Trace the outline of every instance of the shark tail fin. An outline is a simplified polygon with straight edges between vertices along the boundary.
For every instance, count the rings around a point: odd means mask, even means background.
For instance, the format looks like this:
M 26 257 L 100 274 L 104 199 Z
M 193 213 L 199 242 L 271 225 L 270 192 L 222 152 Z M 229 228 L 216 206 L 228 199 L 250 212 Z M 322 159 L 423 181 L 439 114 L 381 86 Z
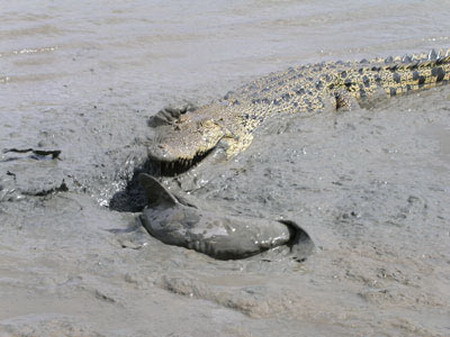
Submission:
M 288 220 L 277 220 L 286 225 L 290 228 L 292 234 L 291 241 L 288 245 L 290 248 L 292 256 L 296 261 L 302 262 L 306 260 L 314 251 L 315 247 L 314 243 L 306 231 L 301 228 L 296 222 Z

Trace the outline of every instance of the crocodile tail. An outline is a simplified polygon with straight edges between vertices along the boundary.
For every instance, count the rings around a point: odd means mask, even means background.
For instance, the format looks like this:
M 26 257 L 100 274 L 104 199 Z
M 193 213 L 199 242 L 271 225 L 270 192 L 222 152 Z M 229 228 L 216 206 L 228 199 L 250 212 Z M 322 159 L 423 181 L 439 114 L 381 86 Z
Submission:
M 437 52 L 433 50 L 426 54 L 420 54 L 398 58 L 376 59 L 370 61 L 363 65 L 352 74 L 343 79 L 344 85 L 358 99 L 370 98 L 378 92 L 380 88 L 389 96 L 393 96 L 406 94 L 417 91 L 432 88 L 450 82 L 450 49 Z
M 388 73 L 384 76 L 387 80 L 384 88 L 387 93 L 391 96 L 408 93 L 412 91 L 417 91 L 434 87 L 450 82 L 450 50 L 448 50 L 444 53 L 438 53 L 434 51 L 431 51 L 427 59 L 414 61 L 406 65 L 399 66 L 395 65 L 387 68 Z

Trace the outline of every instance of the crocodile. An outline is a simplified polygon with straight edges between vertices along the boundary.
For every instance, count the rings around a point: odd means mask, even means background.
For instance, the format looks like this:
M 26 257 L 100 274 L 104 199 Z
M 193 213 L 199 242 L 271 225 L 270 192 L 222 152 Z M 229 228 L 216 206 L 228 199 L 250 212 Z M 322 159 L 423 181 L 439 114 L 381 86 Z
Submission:
M 254 131 L 265 120 L 280 113 L 314 113 L 328 109 L 337 110 L 347 110 L 356 105 L 362 106 L 380 97 L 392 97 L 410 93 L 448 83 L 450 79 L 450 49 L 447 49 L 400 57 L 376 58 L 368 60 L 328 62 L 292 67 L 283 72 L 273 73 L 245 85 L 233 92 L 229 92 L 222 98 L 199 108 L 169 109 L 162 110 L 149 119 L 149 125 L 156 129 L 156 137 L 148 147 L 149 159 L 159 165 L 161 175 L 173 176 L 185 172 L 212 153 L 219 154 L 226 159 L 230 159 L 246 149 L 252 142 Z
M 276 247 L 285 246 L 289 247 L 288 256 L 293 259 L 300 262 L 306 259 L 314 251 L 314 244 L 308 234 L 298 225 L 294 221 L 286 220 L 274 220 L 230 215 L 192 197 L 176 195 L 168 190 L 152 176 L 142 173 L 138 178 L 147 195 L 148 204 L 140 216 L 141 222 L 150 234 L 164 243 L 192 249 L 217 259 L 225 260 L 246 258 Z

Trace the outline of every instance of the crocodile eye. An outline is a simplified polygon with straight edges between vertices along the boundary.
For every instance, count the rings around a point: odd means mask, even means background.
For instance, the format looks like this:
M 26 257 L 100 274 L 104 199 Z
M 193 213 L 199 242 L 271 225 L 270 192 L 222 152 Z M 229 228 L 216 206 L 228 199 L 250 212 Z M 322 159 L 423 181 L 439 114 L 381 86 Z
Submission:
M 182 109 L 174 108 L 169 106 L 162 109 L 156 114 L 155 115 L 150 117 L 148 121 L 148 125 L 151 127 L 157 127 L 163 125 L 169 125 L 175 123 L 179 123 L 181 120 L 181 116 L 187 112 L 187 108 Z

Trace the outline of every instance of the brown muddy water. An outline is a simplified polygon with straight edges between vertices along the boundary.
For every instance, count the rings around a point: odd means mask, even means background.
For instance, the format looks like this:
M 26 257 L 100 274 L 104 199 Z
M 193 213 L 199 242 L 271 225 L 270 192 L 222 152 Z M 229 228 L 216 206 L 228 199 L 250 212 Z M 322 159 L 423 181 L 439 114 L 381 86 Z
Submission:
M 218 261 L 192 251 L 163 244 L 149 236 L 136 220 L 138 213 L 111 211 L 107 206 L 114 194 L 123 189 L 134 170 L 146 160 L 146 143 L 153 137 L 145 121 L 163 106 L 188 100 L 201 104 L 259 76 L 294 65 L 330 60 L 396 55 L 450 46 L 450 1 L 333 1 L 326 3 L 310 1 L 219 1 L 203 3 L 164 1 L 131 1 L 59 2 L 45 0 L 2 2 L 0 14 L 0 226 L 0 336 L 450 336 L 450 89 L 445 87 L 380 103 L 370 109 L 358 109 L 340 114 L 323 113 L 307 117 L 282 115 L 261 127 L 251 148 L 234 159 L 207 172 L 206 185 L 192 193 L 236 214 L 298 221 L 318 245 L 316 253 L 304 263 L 292 262 L 277 250 L 241 261 Z M 36 152 L 6 152 L 10 149 L 32 149 Z M 46 155 L 35 150 L 54 151 Z

